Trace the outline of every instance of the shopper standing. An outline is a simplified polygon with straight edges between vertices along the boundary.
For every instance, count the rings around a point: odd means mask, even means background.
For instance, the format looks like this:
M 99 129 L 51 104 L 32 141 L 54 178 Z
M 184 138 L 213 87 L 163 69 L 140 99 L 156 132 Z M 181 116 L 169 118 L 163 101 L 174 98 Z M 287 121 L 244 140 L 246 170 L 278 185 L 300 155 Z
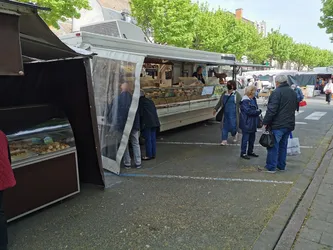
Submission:
M 222 134 L 222 140 L 221 145 L 223 146 L 227 145 L 228 134 L 231 133 L 234 142 L 237 142 L 237 137 L 239 126 L 239 124 L 240 102 L 242 98 L 240 94 L 236 90 L 236 83 L 233 79 L 227 82 L 227 91 L 223 93 L 213 112 L 214 116 L 221 108 L 222 116 L 221 126 Z
M 132 95 L 130 92 L 130 88 L 129 84 L 125 82 L 121 84 L 121 93 L 115 99 L 112 104 L 111 111 L 108 119 L 114 129 L 116 130 L 118 139 L 120 141 L 124 132 L 132 101 Z M 137 114 L 134 121 L 133 126 L 129 134 L 129 141 L 132 147 L 133 151 L 135 167 L 137 168 L 141 168 L 141 153 L 139 141 L 139 132 L 140 128 L 139 119 L 139 115 Z M 131 168 L 132 162 L 131 164 L 131 159 L 129 151 L 129 145 L 127 145 L 124 154 L 123 161 L 125 168 Z
M 250 159 L 250 157 L 260 157 L 253 152 L 259 118 L 261 111 L 258 107 L 255 96 L 256 94 L 256 87 L 252 85 L 245 89 L 245 93 L 240 104 L 240 111 L 241 109 L 240 118 L 240 128 L 242 131 L 241 154 L 240 157 L 244 159 Z
M 283 75 L 278 75 L 275 80 L 277 88 L 272 93 L 269 99 L 266 114 L 263 122 L 264 126 L 267 130 L 271 130 L 273 134 L 275 139 L 275 143 L 273 147 L 267 149 L 266 170 L 270 173 L 274 173 L 278 170 L 283 171 L 286 169 L 287 145 L 290 134 L 295 128 L 295 112 L 297 105 L 297 97 L 295 91 L 291 89 L 289 85 L 287 76 Z
M 160 126 L 160 123 L 158 118 L 157 111 L 155 105 L 153 101 L 145 97 L 145 94 L 143 90 L 141 90 L 140 93 L 139 109 L 140 121 L 141 128 L 145 141 L 145 146 L 146 156 L 142 157 L 142 159 L 146 161 L 149 160 L 154 159 L 156 156 L 156 133 Z
M 326 96 L 326 100 L 327 104 L 330 104 L 333 91 L 333 86 L 332 79 L 330 79 L 327 84 L 326 84 L 324 88 L 324 92 Z
M 10 154 L 8 143 L 6 136 L 1 130 L 0 132 L 0 173 L 1 171 L 0 180 L 0 250 L 7 250 L 8 241 L 7 228 L 7 221 L 4 213 L 3 206 L 3 194 L 6 189 L 13 187 L 17 184 L 16 183 L 12 169 L 11 165 Z
M 294 84 L 290 86 L 292 87 L 291 88 L 295 91 L 297 98 L 297 106 L 296 111 L 299 112 L 300 103 L 304 98 L 304 96 L 301 89 L 295 84 Z

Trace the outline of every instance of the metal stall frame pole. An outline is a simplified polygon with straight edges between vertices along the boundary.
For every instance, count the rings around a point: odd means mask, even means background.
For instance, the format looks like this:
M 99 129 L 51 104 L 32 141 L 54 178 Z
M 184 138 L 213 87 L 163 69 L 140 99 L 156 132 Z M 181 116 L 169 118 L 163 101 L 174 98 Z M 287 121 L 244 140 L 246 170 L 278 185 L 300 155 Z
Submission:
M 238 66 L 234 65 L 233 66 L 233 71 L 232 76 L 232 80 L 236 81 L 236 67 Z

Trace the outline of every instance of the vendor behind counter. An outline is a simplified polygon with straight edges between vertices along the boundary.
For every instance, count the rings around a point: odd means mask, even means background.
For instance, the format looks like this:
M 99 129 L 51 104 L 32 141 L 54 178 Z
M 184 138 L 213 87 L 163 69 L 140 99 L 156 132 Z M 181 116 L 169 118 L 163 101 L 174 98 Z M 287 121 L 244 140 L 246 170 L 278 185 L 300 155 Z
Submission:
M 197 69 L 197 71 L 193 73 L 193 75 L 191 76 L 195 77 L 204 84 L 205 84 L 205 82 L 202 72 L 203 70 L 201 66 L 198 66 Z

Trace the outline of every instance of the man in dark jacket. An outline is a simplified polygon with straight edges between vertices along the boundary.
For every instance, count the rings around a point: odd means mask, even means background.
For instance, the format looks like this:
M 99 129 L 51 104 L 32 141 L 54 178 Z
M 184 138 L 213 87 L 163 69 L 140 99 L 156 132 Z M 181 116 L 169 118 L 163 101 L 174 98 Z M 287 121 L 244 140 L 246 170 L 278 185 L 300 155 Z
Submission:
M 158 117 L 157 111 L 155 105 L 153 101 L 145 97 L 144 91 L 142 89 L 140 92 L 139 110 L 140 118 L 140 123 L 142 132 L 145 139 L 145 142 L 146 156 L 141 159 L 146 160 L 150 160 L 155 158 L 156 156 L 156 134 L 157 130 L 160 126 L 160 123 Z
M 121 92 L 119 96 L 115 98 L 112 104 L 111 111 L 108 116 L 108 120 L 112 125 L 112 129 L 115 129 L 121 137 L 124 132 L 125 126 L 127 122 L 127 119 L 129 115 L 132 101 L 132 95 L 129 90 L 130 90 L 128 82 L 121 85 Z M 139 114 L 140 113 L 136 112 L 135 117 L 132 128 L 129 135 L 129 139 L 131 143 L 133 151 L 135 166 L 137 168 L 141 168 L 141 153 L 139 141 L 139 135 L 140 127 Z M 126 168 L 131 168 L 131 159 L 129 151 L 128 144 L 124 154 L 123 160 Z
M 277 75 L 276 78 L 276 83 L 277 89 L 273 91 L 269 99 L 266 114 L 263 123 L 266 129 L 271 129 L 272 132 L 275 138 L 275 142 L 274 147 L 268 148 L 268 152 L 266 162 L 266 169 L 271 173 L 275 173 L 277 170 L 284 171 L 286 167 L 287 148 L 288 140 L 290 134 L 295 128 L 295 113 L 297 106 L 297 96 L 294 90 L 292 90 L 287 81 L 288 80 L 287 76 L 283 75 Z

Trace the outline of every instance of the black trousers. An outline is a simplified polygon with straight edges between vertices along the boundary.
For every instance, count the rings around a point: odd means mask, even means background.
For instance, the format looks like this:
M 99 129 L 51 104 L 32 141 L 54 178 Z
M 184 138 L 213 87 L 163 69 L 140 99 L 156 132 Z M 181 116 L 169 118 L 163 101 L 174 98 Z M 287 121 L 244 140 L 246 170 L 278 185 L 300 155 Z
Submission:
M 326 102 L 330 103 L 331 101 L 332 94 L 330 93 L 331 94 L 326 94 Z
M 0 250 L 7 250 L 8 241 L 7 228 L 7 221 L 4 213 L 3 206 L 3 192 L 5 191 L 0 191 Z
M 300 106 L 300 102 L 297 102 L 297 106 L 296 110 L 298 113 Z

